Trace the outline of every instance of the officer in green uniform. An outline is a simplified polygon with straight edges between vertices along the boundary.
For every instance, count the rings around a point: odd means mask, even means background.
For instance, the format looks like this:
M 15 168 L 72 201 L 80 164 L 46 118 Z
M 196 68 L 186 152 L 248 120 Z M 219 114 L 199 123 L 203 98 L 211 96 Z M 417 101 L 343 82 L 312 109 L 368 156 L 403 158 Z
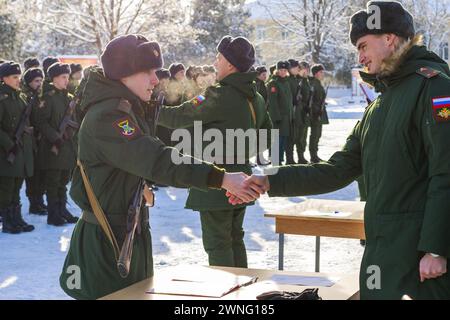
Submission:
M 255 194 L 243 190 L 243 182 L 247 176 L 241 173 L 227 173 L 211 164 L 203 163 L 192 165 L 184 164 L 174 165 L 173 154 L 178 154 L 175 149 L 167 147 L 158 139 L 151 135 L 142 103 L 150 100 L 152 90 L 158 83 L 155 71 L 163 66 L 163 58 L 158 44 L 138 35 L 125 35 L 114 39 L 107 45 L 101 57 L 104 71 L 98 69 L 91 72 L 83 94 L 82 110 L 86 112 L 78 134 L 79 142 L 79 159 L 92 186 L 93 192 L 109 223 L 118 244 L 122 244 L 126 234 L 128 207 L 142 177 L 151 185 L 152 181 L 185 188 L 193 187 L 205 190 L 209 188 L 223 188 L 249 199 Z M 129 275 L 122 279 L 116 268 L 117 260 L 112 245 L 93 214 L 83 182 L 79 166 L 74 173 L 71 190 L 71 197 L 83 211 L 82 217 L 75 227 L 68 252 L 60 278 L 60 285 L 67 294 L 78 299 L 95 299 L 111 293 L 152 276 L 153 268 L 151 237 L 148 222 L 148 216 L 141 219 L 141 231 L 135 235 Z M 73 270 L 79 269 L 80 283 L 73 282 Z M 191 157 L 180 155 L 184 160 L 194 161 Z
M 294 119 L 295 117 L 296 139 L 295 143 L 298 159 L 298 164 L 308 164 L 308 161 L 304 158 L 304 153 L 306 149 L 307 141 L 306 143 L 308 128 L 310 124 L 310 117 L 309 104 L 311 91 L 309 74 L 310 72 L 310 65 L 305 61 L 299 62 L 299 73 L 300 79 L 299 88 L 297 92 L 295 114 Z
M 312 66 L 311 70 L 313 77 L 311 77 L 309 81 L 310 87 L 310 97 L 311 101 L 308 108 L 310 114 L 309 117 L 310 126 L 311 130 L 309 142 L 310 159 L 312 163 L 317 163 L 323 160 L 318 157 L 319 140 L 320 140 L 322 133 L 322 124 L 328 124 L 328 118 L 325 112 L 324 106 L 326 97 L 326 92 L 321 83 L 324 77 L 324 69 L 323 65 L 318 64 Z
M 294 146 L 298 138 L 297 134 L 298 130 L 297 124 L 300 119 L 295 118 L 300 114 L 297 112 L 298 104 L 297 98 L 298 96 L 298 92 L 300 88 L 300 83 L 301 79 L 300 75 L 299 62 L 294 59 L 289 59 L 289 76 L 288 80 L 291 91 L 292 97 L 292 103 L 293 109 L 291 123 L 291 128 L 289 138 L 286 147 L 286 160 L 287 164 L 295 164 L 294 155 Z
M 44 75 L 42 70 L 38 68 L 32 67 L 25 72 L 22 79 L 22 92 L 25 94 L 27 103 L 34 101 L 30 119 L 30 122 L 34 129 L 33 135 L 34 171 L 33 176 L 25 179 L 26 185 L 26 194 L 30 202 L 29 211 L 30 214 L 43 215 L 47 215 L 47 208 L 44 202 L 43 198 L 45 191 L 44 182 L 45 178 L 44 171 L 40 169 L 37 154 L 39 144 L 41 139 L 41 135 L 38 129 L 38 111 L 39 109 Z
M 289 72 L 288 74 L 289 64 L 287 61 L 279 61 L 276 66 L 276 73 L 268 83 L 267 86 L 268 94 L 269 110 L 270 116 L 273 122 L 273 128 L 279 130 L 279 160 L 281 164 L 284 160 L 284 156 L 291 131 L 292 111 L 293 111 L 292 100 L 293 102 L 292 94 L 289 83 Z
M 69 93 L 73 95 L 75 94 L 76 90 L 79 85 L 82 78 L 83 73 L 83 69 L 81 64 L 73 63 L 70 66 L 71 73 L 70 75 L 68 89 Z
M 204 95 L 199 96 L 177 107 L 165 107 L 161 109 L 159 124 L 173 128 L 183 128 L 192 127 L 195 121 L 201 121 L 203 130 L 219 130 L 225 138 L 227 129 L 253 130 L 258 129 L 271 129 L 271 121 L 265 107 L 264 99 L 257 93 L 255 84 L 256 72 L 248 72 L 255 61 L 255 52 L 253 46 L 246 38 L 226 36 L 220 42 L 217 48 L 218 52 L 215 64 L 217 71 L 218 84 L 208 88 Z M 185 207 L 200 212 L 203 244 L 209 258 L 209 265 L 247 268 L 247 256 L 244 241 L 243 223 L 246 209 L 245 205 L 234 207 L 230 205 L 224 191 L 220 190 L 211 190 L 206 193 L 196 189 L 191 189 Z M 249 158 L 256 155 L 256 146 L 248 146 L 243 150 L 235 150 L 234 157 L 225 152 L 230 141 L 223 141 L 223 153 L 215 154 L 214 162 L 231 172 L 240 172 L 251 173 Z M 242 165 L 237 162 L 239 158 L 244 160 Z
M 450 255 L 450 150 L 449 146 L 450 126 L 450 71 L 446 62 L 422 45 L 422 37 L 415 34 L 413 16 L 398 2 L 371 1 L 367 5 L 367 10 L 357 12 L 350 20 L 351 26 L 350 37 L 353 45 L 358 48 L 359 62 L 365 66 L 366 72 L 361 73 L 362 79 L 375 87 L 381 94 L 367 109 L 362 119 L 356 125 L 342 150 L 334 154 L 329 161 L 313 165 L 280 168 L 277 174 L 269 177 L 253 177 L 249 182 L 257 182 L 269 191 L 269 196 L 296 196 L 331 192 L 346 186 L 363 174 L 367 196 L 364 216 L 366 243 L 360 271 L 360 291 L 362 299 L 401 299 L 405 294 L 414 299 L 450 299 L 450 275 L 447 268 Z M 380 7 L 380 29 L 369 29 L 367 23 L 372 13 L 371 5 Z
M 73 97 L 67 90 L 69 81 L 70 69 L 70 65 L 57 62 L 52 65 L 47 69 L 49 78 L 52 82 L 48 84 L 43 93 L 43 101 L 40 106 L 38 112 L 38 117 L 39 129 L 42 135 L 41 141 L 39 145 L 38 155 L 39 167 L 45 171 L 45 187 L 48 205 L 48 214 L 47 223 L 56 226 L 60 226 L 66 223 L 75 223 L 78 219 L 71 214 L 66 207 L 67 199 L 67 189 L 66 187 L 70 180 L 72 172 L 75 166 L 76 154 L 75 145 L 69 128 L 64 132 L 59 132 L 59 127 L 67 112 L 69 104 Z
M 20 92 L 20 80 L 21 70 L 19 64 L 12 62 L 4 62 L 0 67 L 0 79 L 3 83 L 0 84 L 0 214 L 2 217 L 3 222 L 2 232 L 7 233 L 13 233 L 28 232 L 34 230 L 34 226 L 27 224 L 23 219 L 21 214 L 20 191 L 24 178 L 32 176 L 33 172 L 32 134 L 29 119 L 25 119 L 25 125 L 27 129 L 17 141 L 15 135 L 16 131 L 20 124 L 26 108 L 26 104 Z

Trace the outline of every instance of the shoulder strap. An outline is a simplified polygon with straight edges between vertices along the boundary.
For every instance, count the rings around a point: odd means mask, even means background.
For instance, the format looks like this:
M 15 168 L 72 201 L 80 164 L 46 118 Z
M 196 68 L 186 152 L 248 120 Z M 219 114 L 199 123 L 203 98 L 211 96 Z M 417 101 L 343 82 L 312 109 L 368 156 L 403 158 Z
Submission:
M 80 170 L 89 201 L 94 214 L 99 224 L 103 230 L 105 234 L 109 240 L 113 248 L 116 260 L 118 259 L 120 251 L 117 241 L 113 233 L 110 225 L 99 203 L 97 198 L 94 193 L 92 186 L 87 176 L 83 166 L 80 160 L 78 158 L 77 163 Z
M 254 124 L 255 128 L 257 128 L 256 114 L 254 108 L 253 103 L 248 99 L 247 99 L 249 106 L 252 117 Z

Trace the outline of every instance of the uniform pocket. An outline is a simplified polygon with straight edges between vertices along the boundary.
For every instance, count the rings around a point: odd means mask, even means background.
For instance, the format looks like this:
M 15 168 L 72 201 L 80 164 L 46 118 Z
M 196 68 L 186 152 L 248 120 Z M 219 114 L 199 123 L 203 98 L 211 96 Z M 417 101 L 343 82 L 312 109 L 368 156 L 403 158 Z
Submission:
M 407 142 L 407 141 L 404 137 L 402 141 L 401 142 L 399 138 L 397 138 L 398 145 L 402 156 L 403 161 L 402 162 L 406 164 L 409 170 L 416 175 L 420 174 L 419 173 L 419 170 L 416 165 L 414 161 L 413 154 L 411 147 Z

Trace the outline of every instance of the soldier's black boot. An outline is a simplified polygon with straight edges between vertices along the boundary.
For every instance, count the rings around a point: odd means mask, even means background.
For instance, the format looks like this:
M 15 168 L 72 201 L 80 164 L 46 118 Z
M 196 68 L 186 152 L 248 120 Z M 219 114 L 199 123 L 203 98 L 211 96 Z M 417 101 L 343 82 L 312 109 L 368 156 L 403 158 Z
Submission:
M 11 207 L 1 210 L 1 216 L 3 217 L 2 222 L 2 232 L 4 233 L 17 234 L 21 232 L 22 232 L 22 228 L 16 224 L 13 218 L 13 212 L 11 211 Z
M 65 225 L 66 221 L 61 215 L 60 212 L 60 203 L 57 201 L 50 201 L 49 199 L 48 204 L 48 209 L 47 224 L 55 226 L 61 226 Z
M 310 152 L 311 158 L 311 162 L 314 163 L 318 163 L 324 160 L 322 160 L 322 159 L 318 157 L 317 152 Z
M 29 199 L 30 204 L 29 211 L 30 214 L 41 215 L 39 216 L 47 215 L 47 210 L 43 205 L 43 201 L 42 197 L 30 196 Z
M 64 200 L 60 200 L 59 204 L 60 206 L 60 211 L 61 217 L 65 219 L 67 222 L 68 223 L 77 223 L 78 219 L 78 217 L 73 216 L 68 210 L 66 207 L 66 201 Z
M 305 158 L 303 153 L 299 153 L 298 156 L 298 162 L 296 163 L 301 164 L 307 164 L 309 163 Z
M 18 205 L 13 205 L 11 206 L 11 210 L 13 213 L 13 217 L 16 224 L 17 225 L 20 227 L 22 232 L 30 232 L 34 230 L 35 228 L 34 226 L 29 224 L 24 221 L 22 216 L 21 211 L 22 206 L 20 204 Z

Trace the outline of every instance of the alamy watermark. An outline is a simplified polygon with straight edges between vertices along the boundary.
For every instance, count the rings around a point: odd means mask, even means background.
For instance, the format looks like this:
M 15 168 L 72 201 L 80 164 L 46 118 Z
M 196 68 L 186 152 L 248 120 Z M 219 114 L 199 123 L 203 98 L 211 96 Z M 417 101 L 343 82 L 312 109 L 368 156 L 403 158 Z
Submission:
M 215 128 L 204 130 L 202 121 L 195 121 L 192 130 L 182 129 L 177 129 L 172 132 L 171 141 L 177 143 L 174 147 L 171 157 L 173 163 L 177 165 L 184 164 L 199 164 L 205 161 L 220 165 L 247 164 L 250 158 L 257 156 L 267 149 L 271 150 L 270 160 L 273 166 L 280 166 L 279 143 L 279 129 L 248 129 L 244 131 L 243 129 L 226 129 L 225 132 Z M 277 168 L 271 168 L 266 170 L 265 174 L 276 174 Z M 184 156 L 186 153 L 193 157 Z

